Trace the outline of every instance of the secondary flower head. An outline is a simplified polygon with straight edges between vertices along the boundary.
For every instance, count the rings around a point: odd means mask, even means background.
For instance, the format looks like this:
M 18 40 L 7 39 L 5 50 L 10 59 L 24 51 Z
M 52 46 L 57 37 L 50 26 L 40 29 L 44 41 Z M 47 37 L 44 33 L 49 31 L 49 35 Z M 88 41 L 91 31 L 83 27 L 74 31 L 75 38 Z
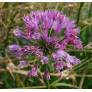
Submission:
M 57 51 L 56 52 L 52 54 L 53 62 L 54 60 L 55 69 L 58 71 L 63 70 L 65 68 L 72 68 L 74 64 L 75 65 L 80 63 L 80 60 L 78 59 L 74 56 L 69 55 L 67 52 L 60 50 L 59 50 Z
M 18 58 L 22 58 L 23 59 L 26 55 L 30 54 L 38 58 L 38 59 L 42 64 L 46 64 L 46 66 L 48 66 L 48 63 L 52 61 L 53 64 L 54 62 L 54 66 L 57 72 L 59 72 L 64 69 L 69 68 L 69 69 L 73 67 L 73 65 L 79 64 L 80 62 L 81 61 L 74 56 L 69 55 L 68 53 L 64 51 L 67 47 L 68 45 L 72 45 L 75 47 L 73 48 L 81 49 L 82 47 L 82 43 L 79 38 L 78 36 L 80 32 L 79 28 L 77 28 L 75 23 L 74 20 L 71 20 L 67 17 L 61 12 L 53 10 L 49 10 L 47 11 L 36 11 L 32 12 L 28 15 L 23 17 L 23 18 L 25 25 L 25 31 L 20 31 L 18 28 L 13 31 L 15 32 L 13 32 L 15 36 L 25 39 L 30 42 L 30 45 L 26 45 L 22 46 L 13 45 L 9 46 L 9 48 L 11 52 L 15 50 L 17 51 L 15 52 Z M 35 68 L 33 67 L 30 72 L 30 76 L 36 76 L 37 74 L 37 68 Z M 46 72 L 43 74 L 48 75 L 48 73 Z M 40 65 L 37 62 L 38 66 Z M 45 67 L 47 68 L 49 67 Z M 48 78 L 49 80 L 49 77 Z

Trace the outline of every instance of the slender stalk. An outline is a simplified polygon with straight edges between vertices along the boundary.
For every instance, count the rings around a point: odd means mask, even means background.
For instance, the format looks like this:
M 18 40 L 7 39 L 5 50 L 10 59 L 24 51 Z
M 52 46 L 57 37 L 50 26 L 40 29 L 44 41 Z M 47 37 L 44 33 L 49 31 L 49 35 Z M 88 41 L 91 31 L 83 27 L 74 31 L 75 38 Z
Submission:
M 67 52 L 83 52 L 92 53 L 92 49 L 83 49 L 79 50 L 75 49 L 66 49 Z
M 19 70 L 21 71 L 18 70 L 13 72 L 16 73 L 21 74 L 27 76 L 26 73 L 27 75 L 28 71 Z M 74 75 L 77 77 L 84 77 L 82 76 L 88 77 L 92 77 L 92 74 L 83 75 L 77 74 Z M 51 76 L 54 76 L 59 77 L 60 75 L 60 73 L 50 73 Z M 50 84 L 50 86 L 55 83 L 59 82 L 61 79 L 60 77 L 59 79 Z M 43 72 L 42 75 L 44 74 Z
M 79 87 L 80 89 L 84 86 L 83 85 L 85 78 L 86 72 L 85 70 L 82 78 L 81 76 L 81 79 Z
M 92 58 L 83 63 L 79 65 L 77 66 L 79 67 L 76 67 L 72 70 L 77 70 L 75 69 L 79 70 L 77 69 L 83 66 L 91 61 L 92 61 Z
M 86 77 L 90 77 L 88 78 L 92 77 L 92 74 L 82 75 L 77 74 L 76 77 L 84 77 L 82 76 Z
M 76 21 L 77 25 L 78 25 L 80 18 L 81 11 L 84 4 L 84 2 L 81 2 L 79 8 L 77 15 L 77 23 Z

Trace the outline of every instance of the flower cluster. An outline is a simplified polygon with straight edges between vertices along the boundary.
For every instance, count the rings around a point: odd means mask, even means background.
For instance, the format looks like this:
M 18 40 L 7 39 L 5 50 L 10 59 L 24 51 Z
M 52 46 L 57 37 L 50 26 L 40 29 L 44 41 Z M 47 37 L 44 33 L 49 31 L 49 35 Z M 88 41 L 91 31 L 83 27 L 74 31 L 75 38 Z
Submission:
M 72 66 L 80 63 L 80 60 L 75 57 L 76 56 L 71 56 L 66 52 L 65 52 L 62 50 L 58 50 L 58 51 L 52 54 L 53 60 L 55 61 L 54 64 L 55 67 L 58 72 L 60 72 L 61 69 L 66 68 L 72 68 Z
M 54 62 L 54 66 L 57 72 L 59 72 L 64 69 L 67 68 L 72 68 L 72 66 L 80 63 L 80 60 L 78 59 L 74 56 L 69 55 L 68 53 L 64 51 L 67 46 L 69 45 L 73 45 L 75 49 L 76 48 L 78 49 L 82 48 L 82 44 L 78 36 L 80 32 L 79 28 L 77 28 L 74 21 L 69 19 L 69 18 L 65 16 L 62 12 L 51 10 L 47 11 L 40 11 L 30 12 L 32 13 L 28 15 L 23 17 L 23 18 L 25 25 L 25 31 L 22 31 L 18 28 L 16 28 L 13 32 L 13 33 L 16 37 L 26 39 L 30 41 L 30 45 L 20 46 L 16 44 L 11 45 L 9 46 L 9 50 L 18 58 L 20 59 L 24 57 L 25 55 L 29 54 L 33 55 L 39 59 L 42 64 L 44 64 L 48 65 L 48 64 L 51 60 L 53 64 Z M 30 76 L 36 76 L 37 74 L 37 67 L 33 67 L 29 73 Z M 45 78 L 50 79 L 49 72 L 47 68 L 44 73 L 45 74 Z M 24 63 L 23 64 L 24 66 Z

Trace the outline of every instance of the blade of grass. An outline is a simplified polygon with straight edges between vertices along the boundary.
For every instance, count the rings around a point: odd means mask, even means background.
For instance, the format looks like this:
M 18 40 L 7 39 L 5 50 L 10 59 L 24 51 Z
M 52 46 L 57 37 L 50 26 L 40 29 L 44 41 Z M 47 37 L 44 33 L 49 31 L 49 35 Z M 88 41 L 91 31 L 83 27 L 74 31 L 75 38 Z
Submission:
M 85 79 L 86 70 L 83 74 L 83 77 L 82 75 L 79 87 L 81 90 L 83 88 L 83 84 Z
M 58 86 L 56 87 L 62 86 L 75 88 L 80 88 L 75 85 L 70 84 L 66 83 L 58 83 L 52 86 Z

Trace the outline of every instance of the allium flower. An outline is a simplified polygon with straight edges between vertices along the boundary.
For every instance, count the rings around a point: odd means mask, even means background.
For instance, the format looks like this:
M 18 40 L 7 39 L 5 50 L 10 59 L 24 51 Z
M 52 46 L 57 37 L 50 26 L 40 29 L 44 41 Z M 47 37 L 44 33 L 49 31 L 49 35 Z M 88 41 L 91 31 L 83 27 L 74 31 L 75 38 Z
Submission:
M 78 36 L 80 32 L 79 28 L 77 28 L 75 23 L 74 20 L 71 20 L 67 17 L 61 12 L 52 10 L 48 10 L 50 11 L 38 11 L 32 12 L 28 15 L 23 17 L 23 18 L 25 25 L 25 31 L 21 31 L 18 29 L 14 30 L 13 34 L 17 37 L 20 38 L 26 39 L 30 41 L 30 45 L 18 46 L 20 45 L 11 45 L 9 46 L 9 50 L 17 57 L 22 59 L 22 61 L 25 56 L 26 58 L 26 55 L 30 54 L 38 58 L 38 61 L 33 63 L 34 64 L 38 64 L 37 66 L 39 69 L 39 62 L 43 63 L 41 64 L 46 64 L 46 66 L 48 66 L 49 62 L 47 61 L 50 61 L 50 63 L 54 63 L 54 66 L 53 66 L 56 70 L 57 72 L 61 72 L 59 71 L 69 68 L 67 69 L 71 69 L 74 65 L 81 63 L 79 62 L 81 61 L 74 56 L 69 55 L 68 53 L 64 51 L 67 47 L 68 45 L 72 45 L 75 47 L 73 48 L 81 49 L 82 47 L 82 43 L 79 38 Z M 37 68 L 33 67 L 32 68 L 30 72 L 29 71 L 29 76 L 37 76 Z M 47 81 L 49 78 L 50 80 L 49 71 L 47 72 L 48 69 L 46 69 L 44 74 L 45 74 Z M 45 67 L 47 68 L 49 67 Z

